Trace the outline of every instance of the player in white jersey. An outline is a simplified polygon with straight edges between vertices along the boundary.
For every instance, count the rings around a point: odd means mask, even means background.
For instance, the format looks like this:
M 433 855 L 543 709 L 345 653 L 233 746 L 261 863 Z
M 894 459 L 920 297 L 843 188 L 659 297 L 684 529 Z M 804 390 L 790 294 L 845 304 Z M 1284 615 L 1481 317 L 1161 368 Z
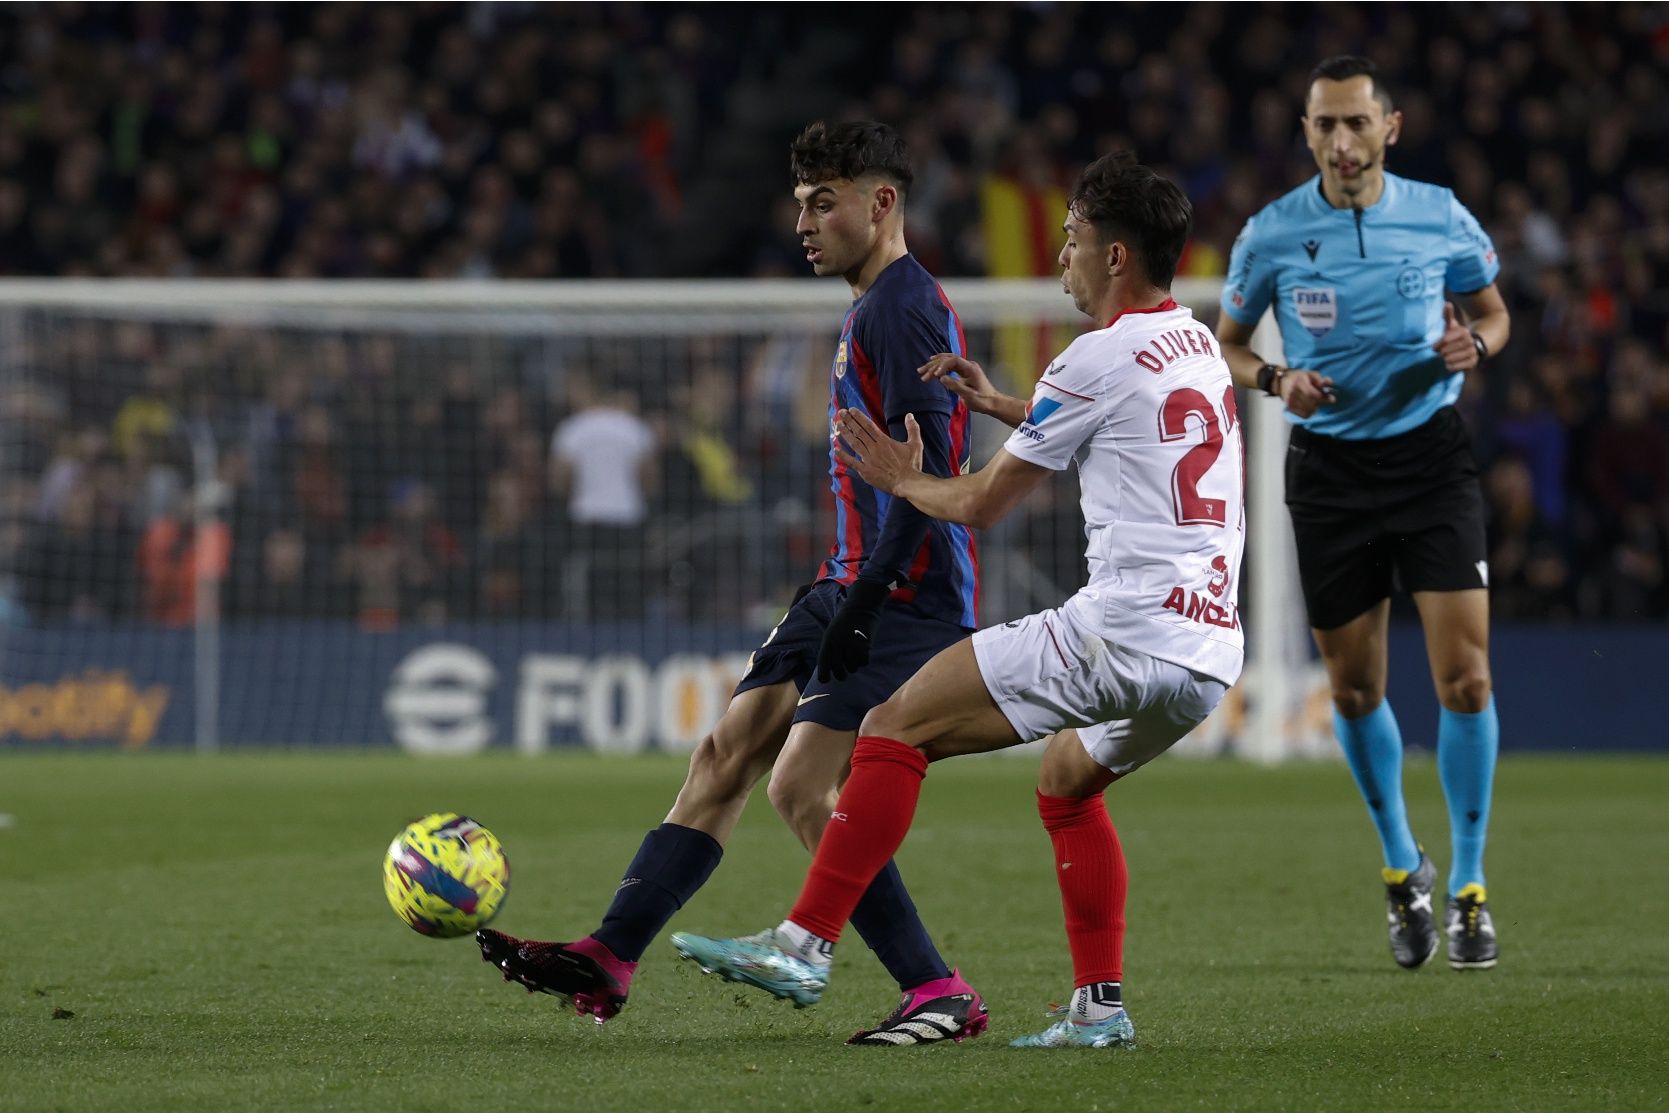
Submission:
M 1076 340 L 1046 369 L 1029 403 L 997 393 L 978 365 L 949 353 L 934 357 L 921 372 L 1017 430 L 982 470 L 944 479 L 920 472 L 921 442 L 910 419 L 903 444 L 855 410 L 841 410 L 836 423 L 843 461 L 878 489 L 904 498 L 934 518 L 984 527 L 999 520 L 1045 477 L 1075 461 L 1080 470 L 1090 583 L 1060 607 L 982 631 L 942 651 L 864 720 L 846 783 L 797 904 L 782 925 L 739 940 L 675 934 L 674 946 L 705 969 L 807 1005 L 818 1001 L 827 983 L 830 955 L 858 898 L 905 837 L 929 760 L 1048 738 L 1038 793 L 1039 810 L 1053 841 L 1076 983 L 1072 1001 L 1043 1033 L 1014 1040 L 1016 1046 L 1119 1046 L 1135 1038 L 1122 1002 L 1122 951 L 1127 870 L 1101 794 L 1110 784 L 1169 748 L 1208 715 L 1240 674 L 1244 647 L 1236 600 L 1243 535 L 1243 458 L 1230 373 L 1210 332 L 1170 298 L 1168 290 L 1191 222 L 1191 206 L 1178 188 L 1120 151 L 1087 167 L 1069 203 L 1061 261 L 1065 290 L 1102 327 Z

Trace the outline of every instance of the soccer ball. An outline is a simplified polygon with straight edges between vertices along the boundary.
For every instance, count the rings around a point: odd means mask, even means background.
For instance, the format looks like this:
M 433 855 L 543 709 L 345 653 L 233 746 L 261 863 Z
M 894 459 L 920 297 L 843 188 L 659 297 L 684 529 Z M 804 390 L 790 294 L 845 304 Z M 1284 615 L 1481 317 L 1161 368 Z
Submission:
M 414 930 L 428 936 L 447 938 L 467 935 L 490 922 L 503 907 L 509 882 L 509 862 L 497 837 L 474 820 L 454 813 L 435 813 L 416 820 L 403 829 L 389 846 L 383 869 L 385 895 L 396 914 Z

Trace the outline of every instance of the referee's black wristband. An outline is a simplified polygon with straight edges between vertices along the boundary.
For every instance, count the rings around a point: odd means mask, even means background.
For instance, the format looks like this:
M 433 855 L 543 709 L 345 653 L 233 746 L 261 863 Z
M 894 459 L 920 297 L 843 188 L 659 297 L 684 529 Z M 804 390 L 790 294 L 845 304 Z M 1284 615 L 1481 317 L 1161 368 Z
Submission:
M 1272 396 L 1279 397 L 1281 380 L 1287 369 L 1266 362 L 1258 370 L 1256 380 L 1259 389 Z
M 1470 332 L 1473 344 L 1480 362 L 1488 358 L 1489 354 L 1489 350 L 1486 343 L 1482 337 L 1475 330 Z

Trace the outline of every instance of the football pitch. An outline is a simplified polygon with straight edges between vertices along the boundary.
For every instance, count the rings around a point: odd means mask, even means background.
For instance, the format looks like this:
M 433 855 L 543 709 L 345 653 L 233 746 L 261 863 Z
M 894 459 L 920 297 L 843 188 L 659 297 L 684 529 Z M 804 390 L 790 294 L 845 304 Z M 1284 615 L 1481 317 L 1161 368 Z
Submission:
M 1669 760 L 1508 757 L 1500 766 L 1488 867 L 1503 962 L 1493 972 L 1452 973 L 1440 956 L 1420 972 L 1398 971 L 1387 954 L 1376 842 L 1343 765 L 1250 766 L 1166 758 L 1108 793 L 1132 871 L 1125 987 L 1140 1043 L 1131 1050 L 1011 1050 L 1008 1039 L 1045 1027 L 1044 1008 L 1070 993 L 1071 979 L 1048 841 L 1032 808 L 1033 758 L 962 760 L 933 767 L 900 864 L 930 929 L 988 999 L 994 1021 L 982 1040 L 922 1049 L 847 1048 L 841 1039 L 891 1010 L 896 992 L 854 934 L 842 945 L 825 1002 L 804 1012 L 679 964 L 663 936 L 644 958 L 626 1012 L 601 1029 L 498 979 L 469 940 L 422 939 L 394 918 L 381 893 L 380 856 L 403 822 L 426 811 L 460 810 L 501 837 L 514 867 L 508 903 L 496 926 L 514 933 L 566 938 L 592 928 L 645 829 L 658 823 L 683 776 L 681 759 L 572 756 L 421 761 L 395 755 L 17 756 L 0 761 L 0 883 L 7 898 L 0 977 L 0 1110 L 618 1110 L 636 1113 L 772 1110 L 1359 1110 L 1660 1109 L 1669 1105 L 1669 870 Z M 794 896 L 807 861 L 759 790 L 716 875 L 672 925 L 722 935 L 776 923 Z M 1408 771 L 1410 815 L 1444 875 L 1447 825 L 1433 762 L 1412 758 Z

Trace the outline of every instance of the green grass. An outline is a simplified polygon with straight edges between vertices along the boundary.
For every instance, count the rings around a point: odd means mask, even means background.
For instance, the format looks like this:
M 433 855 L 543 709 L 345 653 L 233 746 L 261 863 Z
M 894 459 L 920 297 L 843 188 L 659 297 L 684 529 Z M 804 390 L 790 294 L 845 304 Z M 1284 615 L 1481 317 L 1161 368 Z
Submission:
M 570 757 L 421 761 L 392 756 L 9 756 L 0 763 L 0 810 L 17 818 L 1 835 L 0 1110 L 625 1110 L 1091 1110 L 1645 1109 L 1669 1104 L 1669 894 L 1669 761 L 1642 759 L 1511 759 L 1500 766 L 1489 866 L 1503 964 L 1493 972 L 1397 971 L 1386 952 L 1376 842 L 1343 766 L 1256 767 L 1166 759 L 1109 793 L 1132 870 L 1126 991 L 1141 1043 L 1130 1051 L 1013 1051 L 1008 1039 L 1043 1026 L 1042 1009 L 1072 986 L 1047 841 L 1031 807 L 1032 760 L 961 761 L 934 767 L 901 864 L 930 927 L 989 999 L 992 1033 L 968 1045 L 911 1051 L 844 1048 L 841 1039 L 894 1004 L 892 986 L 856 940 L 842 947 L 826 1002 L 805 1012 L 700 975 L 659 940 L 645 958 L 626 1014 L 600 1029 L 498 980 L 469 942 L 422 939 L 396 921 L 380 895 L 380 853 L 405 819 L 428 810 L 464 810 L 495 829 L 516 866 L 503 929 L 566 938 L 592 928 L 644 829 L 659 821 L 683 774 L 679 760 Z M 714 879 L 674 924 L 715 933 L 757 930 L 788 908 L 807 861 L 759 795 Z M 1442 867 L 1447 825 L 1431 762 L 1409 764 L 1409 810 Z

